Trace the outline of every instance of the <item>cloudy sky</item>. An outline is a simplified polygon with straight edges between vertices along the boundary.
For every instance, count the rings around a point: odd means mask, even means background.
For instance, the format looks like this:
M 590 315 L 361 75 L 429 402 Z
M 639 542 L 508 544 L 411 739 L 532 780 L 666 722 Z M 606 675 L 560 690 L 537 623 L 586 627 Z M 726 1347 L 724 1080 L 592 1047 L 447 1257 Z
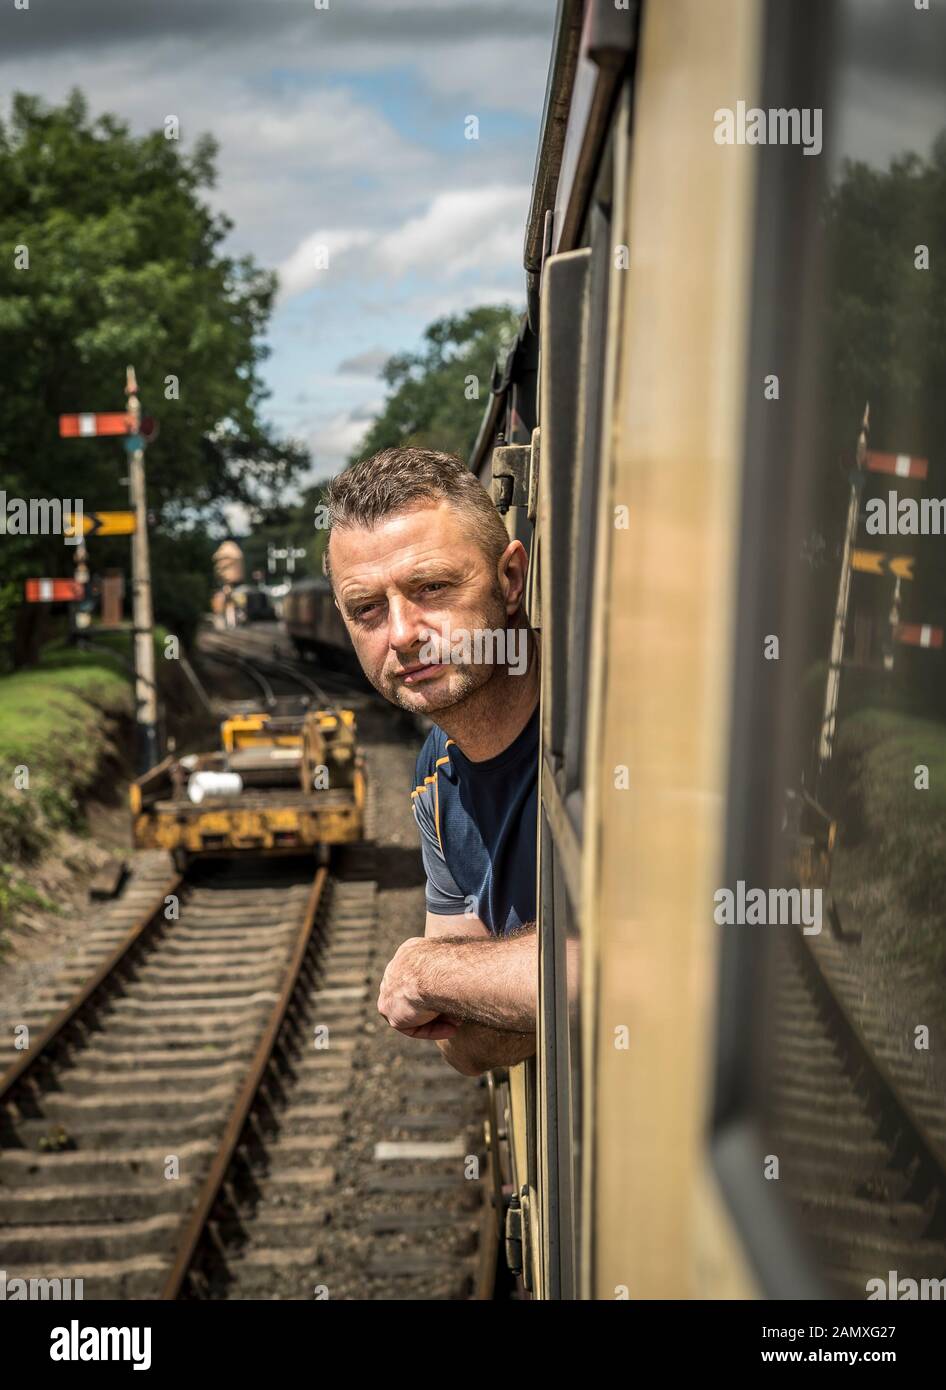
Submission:
M 338 470 L 384 397 L 377 370 L 389 354 L 415 346 L 425 325 L 438 315 L 485 302 L 523 303 L 522 240 L 552 36 L 555 0 L 326 0 L 238 0 L 30 0 L 27 10 L 5 0 L 0 18 L 0 102 L 5 112 L 14 89 L 60 100 L 74 84 L 84 90 L 94 111 L 114 110 L 139 131 L 163 126 L 167 115 L 178 116 L 184 145 L 210 131 L 220 143 L 218 183 L 211 200 L 236 221 L 229 247 L 281 272 L 282 292 L 270 332 L 269 413 L 281 431 L 303 439 L 312 450 L 315 478 Z M 479 139 L 464 138 L 476 116 Z

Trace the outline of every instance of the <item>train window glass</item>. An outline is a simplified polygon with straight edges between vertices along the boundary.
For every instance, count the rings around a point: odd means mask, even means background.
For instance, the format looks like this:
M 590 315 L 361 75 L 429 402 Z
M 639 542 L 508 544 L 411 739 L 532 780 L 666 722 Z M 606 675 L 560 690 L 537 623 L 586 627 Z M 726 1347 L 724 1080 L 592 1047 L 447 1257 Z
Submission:
M 543 1263 L 549 1282 L 546 1297 L 577 1297 L 579 1270 L 581 1163 L 581 1047 L 577 1000 L 577 917 L 571 889 L 547 806 L 541 810 L 540 841 L 541 846 L 540 911 L 544 927 L 541 940 L 540 976 L 542 996 L 542 1021 L 540 1082 L 542 1097 L 542 1163 L 541 1183 L 545 1253 Z
M 543 531 L 541 536 L 544 712 L 542 764 L 541 895 L 543 1058 L 541 1073 L 545 1137 L 545 1222 L 551 1296 L 573 1297 L 577 1291 L 581 1136 L 581 1059 L 577 996 L 582 761 L 584 750 L 584 706 L 588 672 L 591 568 L 594 541 L 593 502 L 597 485 L 603 351 L 609 257 L 607 209 L 596 203 L 586 226 L 591 245 L 553 257 L 544 268 L 542 292 L 542 406 L 541 473 Z
M 716 1133 L 721 1178 L 769 1296 L 921 1297 L 946 1270 L 946 1055 L 936 1043 L 945 1023 L 946 943 L 942 903 L 946 864 L 946 419 L 943 383 L 946 305 L 933 268 L 946 258 L 946 12 L 878 0 L 813 6 L 803 47 L 778 4 L 771 5 L 763 108 L 809 110 L 810 149 L 768 147 L 760 156 L 757 261 L 753 297 L 740 616 L 737 631 L 726 880 L 712 907 L 724 938 Z
M 551 1296 L 577 1297 L 581 1242 L 582 1071 L 579 996 L 580 857 L 583 827 L 582 788 L 586 739 L 594 564 L 611 255 L 611 146 L 602 161 L 583 232 L 586 245 L 546 262 L 542 291 L 542 426 L 541 459 L 543 506 L 542 610 L 545 717 L 543 730 L 541 835 L 542 1069 L 545 1228 Z
M 586 248 L 553 256 L 545 264 L 542 280 L 541 348 L 541 443 L 540 488 L 545 501 L 542 507 L 542 568 L 541 595 L 545 696 L 543 751 L 559 787 L 570 711 L 567 704 L 569 663 L 574 661 L 572 619 L 575 566 L 572 532 L 582 434 L 582 412 L 585 383 L 583 369 L 590 250 Z
M 591 253 L 586 293 L 584 344 L 584 406 L 576 471 L 575 501 L 571 521 L 571 579 L 569 599 L 569 631 L 571 638 L 568 669 L 567 702 L 569 727 L 585 731 L 591 620 L 593 559 L 595 552 L 597 508 L 595 504 L 600 474 L 600 449 L 608 293 L 611 261 L 610 206 L 603 198 L 594 198 L 587 228 Z M 585 741 L 583 737 L 569 740 L 564 750 L 564 794 L 576 833 L 582 834 L 580 789 Z

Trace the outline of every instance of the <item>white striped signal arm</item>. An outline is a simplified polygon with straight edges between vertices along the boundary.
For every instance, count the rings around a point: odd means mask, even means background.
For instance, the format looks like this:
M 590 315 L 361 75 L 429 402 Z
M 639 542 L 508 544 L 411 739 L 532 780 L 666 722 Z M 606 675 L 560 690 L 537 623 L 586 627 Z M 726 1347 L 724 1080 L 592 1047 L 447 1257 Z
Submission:
M 943 648 L 944 643 L 944 628 L 927 624 L 897 624 L 894 629 L 894 639 L 902 644 L 935 649 Z
M 869 451 L 866 456 L 865 465 L 868 471 L 884 473 L 904 478 L 925 479 L 928 473 L 928 459 L 904 454 L 884 453 Z

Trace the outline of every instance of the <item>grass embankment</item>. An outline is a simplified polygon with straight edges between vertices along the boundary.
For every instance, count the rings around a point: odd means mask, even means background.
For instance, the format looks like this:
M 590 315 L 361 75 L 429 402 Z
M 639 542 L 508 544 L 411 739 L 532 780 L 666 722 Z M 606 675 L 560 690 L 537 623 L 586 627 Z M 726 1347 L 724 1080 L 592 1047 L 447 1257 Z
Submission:
M 902 710 L 864 707 L 843 720 L 839 728 L 837 755 L 846 802 L 842 810 L 842 845 L 850 851 L 857 878 L 865 889 L 874 889 L 883 925 L 883 947 L 895 956 L 910 956 L 939 972 L 946 972 L 946 727 L 941 722 Z M 929 768 L 929 790 L 916 788 L 916 768 Z
M 109 767 L 121 762 L 120 728 L 134 712 L 130 679 L 124 663 L 131 660 L 127 634 L 96 634 L 93 639 L 109 651 L 81 651 L 58 642 L 44 649 L 37 666 L 0 678 L 0 917 L 28 902 L 38 902 L 38 896 L 23 882 L 16 868 L 40 854 L 58 830 L 82 826 L 82 799 L 101 781 Z

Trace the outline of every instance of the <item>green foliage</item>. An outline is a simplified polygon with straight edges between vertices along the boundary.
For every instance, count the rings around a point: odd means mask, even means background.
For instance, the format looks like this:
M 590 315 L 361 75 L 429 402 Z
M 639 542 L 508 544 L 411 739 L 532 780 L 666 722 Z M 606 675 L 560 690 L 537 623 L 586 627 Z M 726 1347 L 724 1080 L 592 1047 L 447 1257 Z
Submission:
M 209 610 L 211 593 L 214 586 L 212 556 L 218 542 L 208 537 L 204 531 L 192 529 L 172 536 L 158 531 L 153 535 L 151 547 L 152 595 L 156 622 L 181 639 L 186 646 L 192 642 L 202 616 Z
M 104 653 L 85 652 L 64 646 L 45 649 L 38 667 L 0 679 L 0 860 L 25 859 L 40 852 L 55 829 L 78 825 L 80 795 L 95 783 L 111 743 L 113 720 L 131 715 L 132 699 L 128 678 L 119 662 Z M 16 789 L 13 775 L 20 766 L 29 769 L 29 789 Z M 106 643 L 118 648 L 120 641 L 129 650 L 127 633 Z
M 864 891 L 873 888 L 890 896 L 889 911 L 881 935 L 889 950 L 922 962 L 925 968 L 946 969 L 946 940 L 941 929 L 943 900 L 946 893 L 946 856 L 942 855 L 946 832 L 946 732 L 938 721 L 913 717 L 889 710 L 862 709 L 839 726 L 837 757 L 844 771 L 845 801 L 842 842 L 855 856 L 855 880 Z M 915 767 L 922 765 L 929 768 L 929 790 L 915 789 Z
M 796 577 L 798 606 L 808 614 L 806 662 L 824 658 L 829 651 L 842 543 L 857 441 L 866 402 L 870 404 L 870 449 L 913 454 L 930 459 L 930 479 L 920 487 L 881 474 L 867 474 L 861 504 L 894 488 L 903 495 L 942 496 L 946 433 L 946 285 L 937 270 L 946 260 L 946 131 L 935 140 L 928 160 L 912 153 L 893 160 L 886 170 L 851 161 L 843 163 L 823 206 L 823 291 L 818 328 L 818 359 L 804 378 L 817 388 L 806 404 L 816 418 L 811 493 L 806 502 L 813 529 L 808 538 L 823 547 L 823 558 L 799 564 Z M 902 621 L 946 622 L 946 574 L 941 536 L 917 536 L 906 541 L 906 552 L 915 557 L 915 580 L 904 585 Z M 910 684 L 918 709 L 941 708 L 946 694 L 946 665 L 930 651 L 915 657 L 900 651 L 895 675 L 878 682 L 875 702 L 888 699 L 884 691 Z M 891 585 L 855 576 L 851 610 L 885 628 L 891 605 Z M 840 717 L 866 701 L 857 673 L 846 671 L 842 680 Z M 916 268 L 915 247 L 929 246 L 930 270 Z M 876 548 L 861 528 L 859 543 Z
M 219 515 L 223 501 L 249 501 L 282 489 L 308 461 L 301 446 L 276 442 L 259 416 L 265 393 L 258 371 L 266 351 L 260 340 L 273 306 L 276 279 L 248 258 L 230 258 L 220 246 L 232 224 L 206 207 L 202 194 L 213 185 L 215 148 L 211 139 L 199 140 L 189 154 L 159 130 L 137 138 L 114 116 L 91 117 L 85 99 L 75 91 L 62 106 L 49 107 L 30 95 L 16 94 L 7 126 L 0 125 L 0 324 L 4 345 L 4 389 L 0 398 L 0 484 L 10 496 L 83 497 L 85 510 L 127 508 L 125 455 L 120 440 L 59 440 L 57 416 L 65 412 L 124 409 L 125 364 L 136 366 L 143 411 L 160 419 L 160 438 L 148 449 L 148 501 L 159 532 L 173 535 L 199 515 Z M 19 581 L 27 574 L 71 574 L 73 552 L 57 537 L 7 537 L 2 537 L 4 579 Z M 128 565 L 128 542 L 91 540 L 91 566 Z M 179 399 L 166 399 L 169 377 L 179 380 Z M 29 268 L 16 268 L 16 247 L 28 252 Z
M 383 409 L 350 462 L 387 447 L 411 445 L 453 452 L 465 458 L 472 449 L 489 396 L 493 367 L 497 356 L 511 345 L 518 328 L 518 314 L 509 306 L 485 306 L 437 320 L 425 330 L 423 347 L 417 352 L 400 354 L 388 360 L 382 375 L 390 391 Z
M 873 438 L 873 447 L 884 450 L 892 440 L 900 452 L 927 451 L 940 458 L 946 439 L 946 395 L 941 388 L 946 372 L 946 285 L 936 271 L 946 255 L 946 130 L 935 141 L 929 162 L 912 152 L 893 161 L 886 172 L 861 163 L 846 163 L 826 205 L 828 261 L 832 284 L 826 352 L 831 384 L 829 417 L 836 440 L 852 452 L 865 401 L 870 400 L 872 418 L 884 438 Z M 931 270 L 916 269 L 914 247 L 929 246 Z
M 454 452 L 464 458 L 472 449 L 487 401 L 494 362 L 515 338 L 520 320 L 511 307 L 480 307 L 460 316 L 445 317 L 432 323 L 425 331 L 422 350 L 391 357 L 382 374 L 390 392 L 384 406 L 350 463 L 386 447 L 413 445 Z M 282 503 L 257 512 L 259 521 L 250 537 L 241 540 L 246 560 L 248 578 L 254 570 L 266 571 L 267 544 L 305 549 L 305 558 L 296 561 L 296 575 L 320 575 L 328 530 L 316 526 L 317 509 L 324 500 L 324 484 L 308 488 L 297 503 Z M 280 561 L 278 573 L 281 578 L 285 567 Z
M 21 587 L 13 582 L 0 583 L 0 674 L 6 673 L 12 666 L 12 646 L 16 611 L 21 601 Z
M 306 552 L 304 558 L 296 560 L 295 575 L 300 576 L 321 574 L 321 559 L 328 531 L 316 527 L 317 509 L 324 499 L 325 485 L 318 484 L 306 488 L 297 502 L 277 504 L 259 512 L 259 519 L 250 536 L 239 539 L 244 552 L 248 583 L 254 571 L 262 571 L 267 580 L 283 578 L 286 567 L 284 561 L 278 561 L 277 576 L 270 576 L 267 571 L 267 548 L 271 544 L 281 549 L 288 545 Z
M 0 864 L 0 928 L 3 923 L 12 921 L 23 908 L 29 906 L 58 915 L 60 910 L 55 902 L 31 887 L 10 865 Z M 5 955 L 9 944 L 5 936 L 0 931 L 0 959 Z

